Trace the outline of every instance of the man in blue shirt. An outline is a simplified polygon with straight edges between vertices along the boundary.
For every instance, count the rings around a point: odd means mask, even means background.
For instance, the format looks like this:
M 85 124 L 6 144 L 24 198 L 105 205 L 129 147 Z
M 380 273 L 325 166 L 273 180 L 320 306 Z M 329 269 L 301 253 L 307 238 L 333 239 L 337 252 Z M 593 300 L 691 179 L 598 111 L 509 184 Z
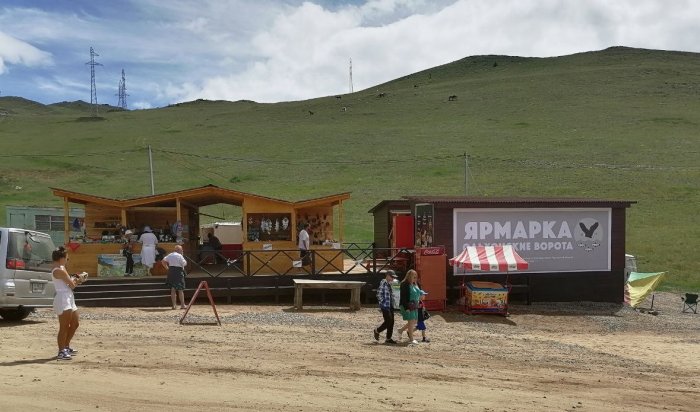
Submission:
M 374 339 L 379 342 L 380 333 L 386 330 L 386 344 L 396 344 L 397 342 L 392 339 L 394 323 L 394 297 L 391 285 L 397 278 L 396 273 L 392 270 L 387 270 L 385 277 L 380 283 L 377 293 L 379 308 L 383 316 L 383 322 L 380 326 L 373 330 Z

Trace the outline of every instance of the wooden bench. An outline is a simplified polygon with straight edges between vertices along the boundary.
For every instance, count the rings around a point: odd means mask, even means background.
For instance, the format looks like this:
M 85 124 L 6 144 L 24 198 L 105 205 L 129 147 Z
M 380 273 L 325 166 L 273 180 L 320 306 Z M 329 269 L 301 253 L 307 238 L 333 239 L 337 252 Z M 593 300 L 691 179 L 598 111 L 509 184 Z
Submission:
M 350 309 L 359 310 L 361 306 L 360 299 L 360 291 L 366 282 L 356 281 L 315 280 L 303 279 L 293 279 L 295 289 L 294 298 L 294 307 L 298 310 L 303 309 L 303 289 L 351 289 Z

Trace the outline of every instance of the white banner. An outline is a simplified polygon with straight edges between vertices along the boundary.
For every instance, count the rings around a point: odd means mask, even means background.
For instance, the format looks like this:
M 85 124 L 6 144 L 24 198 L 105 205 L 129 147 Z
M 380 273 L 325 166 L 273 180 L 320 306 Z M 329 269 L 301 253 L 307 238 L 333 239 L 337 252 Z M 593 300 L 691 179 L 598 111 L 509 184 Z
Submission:
M 611 259 L 611 208 L 592 208 L 584 209 L 570 208 L 524 209 L 520 208 L 506 209 L 465 209 L 453 210 L 454 257 L 458 255 L 468 246 L 512 245 L 523 259 L 529 263 L 528 273 L 599 271 L 609 271 Z M 455 268 L 455 274 L 464 273 L 464 270 Z

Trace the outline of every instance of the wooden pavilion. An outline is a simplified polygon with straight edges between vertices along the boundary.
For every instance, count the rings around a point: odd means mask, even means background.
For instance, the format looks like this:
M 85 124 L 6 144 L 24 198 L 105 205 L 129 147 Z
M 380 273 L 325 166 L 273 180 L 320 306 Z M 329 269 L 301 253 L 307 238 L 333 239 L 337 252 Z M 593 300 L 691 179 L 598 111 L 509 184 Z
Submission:
M 71 250 L 69 268 L 71 272 L 86 272 L 96 277 L 99 254 L 119 254 L 122 246 L 113 233 L 124 227 L 141 231 L 147 224 L 157 233 L 166 233 L 173 223 L 180 222 L 182 229 L 181 241 L 161 241 L 158 245 L 167 251 L 172 251 L 177 243 L 182 244 L 185 254 L 195 254 L 200 247 L 198 236 L 200 223 L 199 207 L 217 204 L 226 204 L 242 207 L 242 226 L 244 235 L 243 250 L 260 251 L 260 262 L 282 268 L 291 264 L 290 259 L 278 255 L 272 256 L 274 250 L 293 250 L 297 248 L 298 227 L 307 221 L 311 226 L 312 248 L 321 253 L 327 248 L 330 257 L 337 255 L 331 250 L 343 241 L 343 201 L 350 198 L 349 192 L 294 202 L 208 185 L 203 187 L 128 199 L 115 199 L 80 193 L 52 187 L 53 194 L 63 199 L 65 215 L 65 238 Z M 83 237 L 70 240 L 71 219 L 69 215 L 71 203 L 84 205 Z M 342 267 L 342 258 L 336 265 Z

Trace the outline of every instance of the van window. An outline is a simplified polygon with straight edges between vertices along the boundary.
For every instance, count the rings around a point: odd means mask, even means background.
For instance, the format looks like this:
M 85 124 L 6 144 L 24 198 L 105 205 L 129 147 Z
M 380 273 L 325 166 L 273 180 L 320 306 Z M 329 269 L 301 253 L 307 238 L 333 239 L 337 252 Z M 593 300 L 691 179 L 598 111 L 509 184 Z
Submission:
M 52 253 L 54 249 L 54 245 L 50 237 L 29 232 L 10 232 L 8 240 L 8 251 L 7 255 L 8 259 L 20 259 L 24 261 L 25 265 L 25 270 L 44 271 L 49 272 L 52 268 Z

